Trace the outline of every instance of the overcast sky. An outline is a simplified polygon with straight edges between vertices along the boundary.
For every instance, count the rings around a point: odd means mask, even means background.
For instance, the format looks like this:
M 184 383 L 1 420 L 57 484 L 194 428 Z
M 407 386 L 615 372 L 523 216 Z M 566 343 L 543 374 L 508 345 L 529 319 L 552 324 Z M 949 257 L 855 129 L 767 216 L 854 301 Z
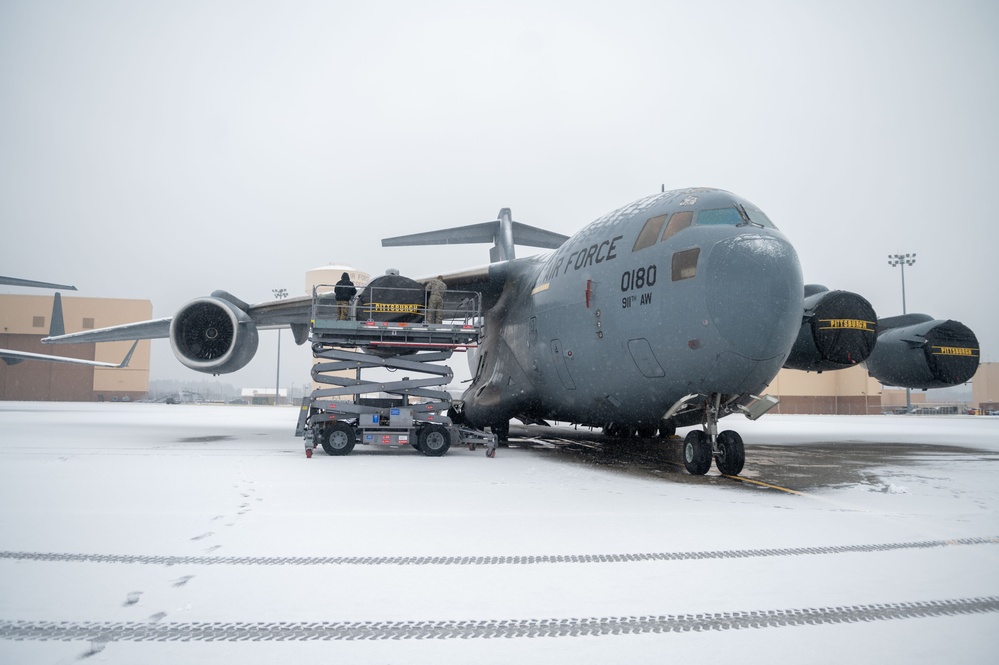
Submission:
M 917 264 L 906 271 L 907 309 L 961 321 L 976 330 L 985 360 L 999 361 L 999 308 L 996 304 L 999 188 L 999 5 L 991 1 L 683 2 L 654 1 L 356 2 L 0 1 L 0 274 L 76 284 L 82 296 L 150 299 L 157 317 L 170 316 L 189 299 L 223 288 L 252 303 L 271 299 L 274 287 L 304 294 L 304 272 L 327 263 L 347 263 L 376 275 L 393 266 L 414 277 L 486 263 L 488 247 L 380 248 L 381 237 L 494 219 L 500 207 L 511 207 L 515 220 L 570 235 L 603 214 L 660 189 L 711 185 L 732 191 L 760 205 L 796 246 L 807 281 L 860 292 L 883 317 L 901 312 L 900 270 L 887 265 L 890 252 L 917 252 Z M 273 385 L 276 332 L 265 332 L 255 361 L 226 380 L 248 387 Z M 205 378 L 174 361 L 167 341 L 153 342 L 152 378 Z M 284 333 L 282 384 L 306 382 L 309 356 Z

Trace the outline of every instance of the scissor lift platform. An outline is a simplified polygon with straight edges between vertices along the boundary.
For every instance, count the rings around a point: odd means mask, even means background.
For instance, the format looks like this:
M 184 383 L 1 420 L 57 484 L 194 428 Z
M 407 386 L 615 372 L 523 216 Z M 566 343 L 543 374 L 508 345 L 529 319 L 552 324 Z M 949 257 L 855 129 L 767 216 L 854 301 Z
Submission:
M 307 457 L 319 445 L 330 455 L 347 455 L 356 444 L 411 445 L 430 457 L 444 455 L 452 444 L 466 445 L 472 450 L 483 444 L 489 457 L 495 456 L 496 435 L 455 424 L 448 415 L 452 396 L 444 389 L 454 375 L 445 362 L 456 352 L 475 347 L 481 333 L 481 308 L 478 293 L 449 292 L 440 323 L 426 323 L 425 291 L 410 294 L 412 303 L 367 302 L 362 306 L 352 305 L 348 319 L 337 319 L 336 303 L 318 287 L 314 290 L 311 341 L 316 362 L 311 373 L 315 382 L 331 387 L 316 388 L 302 405 L 296 434 L 304 437 Z M 376 369 L 407 372 L 401 380 L 372 380 L 367 374 Z M 400 289 L 394 288 L 393 297 L 398 301 Z

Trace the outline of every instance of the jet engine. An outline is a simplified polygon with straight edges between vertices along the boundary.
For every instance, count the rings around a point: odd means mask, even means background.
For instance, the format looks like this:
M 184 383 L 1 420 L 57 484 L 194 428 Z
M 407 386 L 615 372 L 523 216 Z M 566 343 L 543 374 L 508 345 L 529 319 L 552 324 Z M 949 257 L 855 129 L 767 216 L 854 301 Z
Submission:
M 878 324 L 885 330 L 878 336 L 877 346 L 865 363 L 870 375 L 885 385 L 917 389 L 942 388 L 961 384 L 970 380 L 977 370 L 980 358 L 977 336 L 968 327 L 954 320 L 934 320 L 925 314 L 911 314 L 883 319 Z
M 253 358 L 258 346 L 258 334 L 255 325 L 246 311 L 249 307 L 246 303 L 223 291 L 215 291 L 208 297 L 198 298 L 184 305 L 173 317 L 170 326 L 170 340 L 174 354 L 182 364 L 196 371 L 214 374 L 230 373 L 241 369 Z
M 839 370 L 862 362 L 870 356 L 877 342 L 877 318 L 874 309 L 866 299 L 855 293 L 844 291 L 831 291 L 820 285 L 805 285 L 804 318 L 790 354 L 782 367 L 807 371 Z

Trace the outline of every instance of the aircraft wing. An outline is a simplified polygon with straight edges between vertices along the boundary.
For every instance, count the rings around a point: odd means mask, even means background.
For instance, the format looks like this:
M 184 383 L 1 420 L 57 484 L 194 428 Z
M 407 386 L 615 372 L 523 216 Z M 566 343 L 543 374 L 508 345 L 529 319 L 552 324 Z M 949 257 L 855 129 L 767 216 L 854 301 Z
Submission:
M 302 325 L 307 325 L 311 322 L 312 308 L 312 296 L 300 296 L 251 305 L 245 310 L 258 328 L 266 329 Z
M 45 344 L 65 344 L 106 342 L 147 339 L 169 338 L 170 318 L 164 318 L 155 320 L 121 325 L 98 329 L 45 337 L 41 341 Z
M 491 265 L 477 267 L 454 272 L 440 274 L 440 276 L 450 289 L 473 291 L 481 293 L 491 291 L 502 285 L 505 271 L 503 267 L 507 264 L 489 264 Z M 432 279 L 439 275 L 429 275 L 415 280 L 425 285 Z
M 77 290 L 75 286 L 69 285 L 64 285 L 53 283 L 17 278 L 0 276 L 0 284 L 27 287 L 58 289 L 73 290 Z
M 475 292 L 481 294 L 483 307 L 488 308 L 495 304 L 508 283 L 519 283 L 525 280 L 533 281 L 545 256 L 532 256 L 454 272 L 439 274 L 449 289 L 445 294 L 445 309 L 457 309 L 462 292 Z M 416 279 L 420 283 L 425 284 L 438 275 L 432 275 Z
M 306 296 L 277 300 L 251 305 L 223 291 L 216 291 L 211 294 L 211 299 L 220 299 L 229 302 L 247 315 L 257 328 L 264 329 L 291 327 L 294 332 L 296 343 L 302 343 L 307 339 L 309 323 L 311 319 L 311 296 Z M 60 335 L 51 335 L 42 339 L 43 344 L 91 343 L 146 339 L 169 339 L 172 316 L 154 320 L 125 324 L 99 329 L 82 331 Z
M 138 343 L 136 340 L 121 363 L 114 363 L 43 354 L 5 349 L 0 349 L 0 357 L 6 364 L 11 365 L 27 360 L 32 360 L 70 364 L 74 364 L 110 368 L 126 368 Z

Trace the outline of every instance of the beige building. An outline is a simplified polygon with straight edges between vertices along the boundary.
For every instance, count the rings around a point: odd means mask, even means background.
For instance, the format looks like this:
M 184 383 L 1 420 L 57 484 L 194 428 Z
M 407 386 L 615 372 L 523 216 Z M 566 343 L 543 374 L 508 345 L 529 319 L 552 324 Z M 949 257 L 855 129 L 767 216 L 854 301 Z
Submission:
M 781 402 L 772 412 L 788 414 L 876 414 L 895 409 L 903 409 L 906 405 L 906 390 L 884 386 L 869 376 L 864 368 L 859 366 L 851 369 L 817 373 L 810 373 L 794 370 L 782 369 L 765 392 L 780 398 Z M 972 381 L 972 402 L 968 406 L 985 410 L 999 410 L 999 363 L 982 363 Z M 935 404 L 934 391 L 913 390 L 910 394 L 910 403 L 915 408 Z
M 149 391 L 150 342 L 140 341 L 127 368 L 115 369 L 39 361 L 26 361 L 13 365 L 0 362 L 0 400 L 49 401 L 110 401 L 143 398 Z M 54 299 L 53 295 L 24 295 L 0 294 L 0 348 L 117 363 L 122 361 L 133 343 L 125 341 L 93 344 L 42 345 L 40 339 L 48 335 Z M 134 300 L 68 297 L 62 296 L 62 303 L 66 333 L 151 319 L 152 306 L 149 300 Z
M 819 373 L 782 369 L 765 392 L 780 398 L 780 402 L 771 413 L 796 414 L 828 414 L 851 415 L 880 414 L 882 409 L 882 384 L 869 376 L 865 368 L 858 366 L 847 369 Z
M 975 407 L 988 411 L 999 411 L 999 363 L 981 363 L 973 381 L 973 402 Z

